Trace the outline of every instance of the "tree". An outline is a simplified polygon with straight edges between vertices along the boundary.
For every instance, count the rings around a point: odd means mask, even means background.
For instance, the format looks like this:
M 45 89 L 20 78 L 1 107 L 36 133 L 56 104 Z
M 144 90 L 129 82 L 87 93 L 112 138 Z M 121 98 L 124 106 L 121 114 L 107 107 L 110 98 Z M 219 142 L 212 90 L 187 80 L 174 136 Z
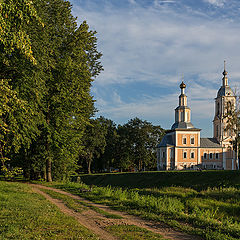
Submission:
M 115 159 L 114 165 L 115 167 L 120 169 L 121 173 L 123 171 L 127 171 L 131 169 L 134 169 L 135 165 L 134 160 L 134 156 L 132 155 L 130 142 L 129 138 L 129 134 L 128 129 L 124 126 L 118 125 L 117 132 L 118 136 L 117 141 L 115 146 L 115 150 L 114 152 L 116 160 Z
M 14 43 L 2 42 L 0 47 L 8 49 L 1 59 L 4 64 L 0 65 L 0 74 L 12 79 L 8 82 L 18 98 L 23 100 L 31 111 L 31 116 L 28 120 L 28 130 L 36 135 L 24 134 L 31 139 L 31 145 L 22 146 L 18 155 L 14 154 L 16 164 L 21 163 L 25 170 L 25 174 L 41 172 L 48 181 L 52 181 L 52 175 L 56 178 L 63 178 L 75 170 L 79 153 L 83 148 L 82 139 L 85 128 L 94 112 L 94 102 L 90 93 L 91 83 L 102 69 L 99 60 L 101 56 L 96 47 L 97 38 L 95 36 L 96 32 L 90 30 L 85 21 L 78 28 L 76 20 L 71 13 L 71 5 L 69 1 L 59 0 L 34 0 L 33 2 L 26 0 L 15 1 L 5 0 L 0 10 L 11 9 L 9 16 L 15 16 L 17 23 L 10 24 L 8 30 L 12 28 L 12 33 L 5 33 L 9 40 L 11 35 L 18 44 L 22 39 L 13 36 L 20 36 L 18 31 L 22 29 L 23 45 L 27 48 L 22 50 L 20 44 L 16 46 L 16 51 L 12 51 L 11 46 L 15 46 Z M 24 11 L 30 12 L 31 17 L 25 18 Z
M 99 170 L 104 170 L 108 169 L 109 172 L 111 167 L 115 166 L 116 156 L 116 150 L 118 142 L 119 136 L 117 133 L 117 127 L 115 123 L 111 120 L 100 116 L 98 119 L 98 120 L 107 130 L 105 138 L 106 144 L 105 151 L 100 155 L 99 159 L 96 160 L 97 164 L 96 168 Z
M 0 156 L 3 167 L 5 167 L 5 161 L 10 159 L 6 156 L 12 151 L 17 152 L 21 145 L 29 146 L 32 136 L 33 138 L 32 132 L 28 125 L 31 120 L 32 113 L 26 102 L 21 99 L 18 94 L 11 86 L 11 78 L 14 67 L 11 63 L 12 56 L 17 53 L 22 58 L 26 59 L 30 64 L 29 59 L 32 63 L 36 63 L 31 50 L 31 43 L 25 27 L 33 19 L 35 19 L 39 25 L 41 21 L 38 17 L 31 1 L 27 0 L 23 1 L 3 0 L 0 3 L 0 51 L 1 49 L 0 58 L 0 92 L 1 96 L 0 101 Z
M 130 154 L 132 159 L 133 157 L 135 163 L 138 168 L 139 171 L 143 170 L 147 165 L 150 169 L 151 168 L 155 166 L 156 158 L 156 146 L 162 137 L 164 133 L 163 129 L 159 126 L 153 126 L 150 122 L 144 121 L 138 118 L 134 118 L 127 122 L 123 127 L 127 133 L 125 136 L 126 136 L 127 145 L 130 146 Z
M 236 105 L 234 105 L 229 102 L 226 103 L 226 112 L 224 116 L 224 117 L 226 120 L 226 126 L 225 131 L 230 131 L 235 137 L 235 141 L 234 148 L 236 153 L 237 167 L 239 170 L 239 153 L 240 135 L 240 96 L 236 97 Z
M 106 138 L 107 130 L 106 125 L 101 123 L 102 122 L 98 120 L 100 119 L 91 119 L 90 123 L 86 128 L 84 134 L 83 140 L 84 148 L 80 155 L 82 159 L 86 161 L 88 173 L 90 174 L 91 172 L 91 165 L 93 161 L 93 160 L 99 158 L 101 154 L 103 154 L 105 149 L 106 143 Z
M 29 36 L 26 31 L 26 25 L 31 23 L 30 22 L 35 19 L 40 24 L 42 24 L 33 5 L 32 1 L 28 0 L 17 0 L 19 1 L 11 0 L 2 0 L 0 3 L 0 42 L 1 56 L 0 60 L 2 65 L 9 66 L 9 59 L 14 51 L 19 50 L 21 54 L 25 56 L 33 62 L 36 63 L 31 47 L 31 42 Z M 1 77 L 6 79 L 5 72 L 1 72 Z

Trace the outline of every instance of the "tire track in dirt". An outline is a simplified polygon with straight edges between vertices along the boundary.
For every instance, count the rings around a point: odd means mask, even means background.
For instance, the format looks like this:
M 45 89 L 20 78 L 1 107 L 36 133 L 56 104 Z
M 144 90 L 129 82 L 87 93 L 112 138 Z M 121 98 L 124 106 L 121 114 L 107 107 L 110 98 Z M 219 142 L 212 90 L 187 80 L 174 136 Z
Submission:
M 94 203 L 79 196 L 66 192 L 62 190 L 44 186 L 36 184 L 31 184 L 32 188 L 37 192 L 41 194 L 47 198 L 51 202 L 59 207 L 61 211 L 68 215 L 75 217 L 79 223 L 98 235 L 102 239 L 110 240 L 113 239 L 118 239 L 110 234 L 110 233 L 104 230 L 104 228 L 110 225 L 117 225 L 121 224 L 128 225 L 135 225 L 139 227 L 144 228 L 152 232 L 157 233 L 161 235 L 165 238 L 173 240 L 204 240 L 197 236 L 191 235 L 181 232 L 175 230 L 163 223 L 145 220 L 135 216 L 119 211 L 113 210 L 109 207 L 105 205 L 99 204 Z M 74 199 L 79 200 L 103 210 L 109 213 L 119 215 L 124 219 L 115 219 L 107 218 L 96 212 L 90 209 L 87 210 L 80 213 L 74 211 L 65 206 L 63 202 L 59 200 L 54 199 L 47 194 L 41 191 L 40 189 L 45 189 L 52 190 L 70 197 Z
M 85 211 L 85 213 L 78 213 L 73 210 L 72 210 L 65 206 L 65 205 L 62 201 L 55 199 L 51 197 L 47 194 L 43 192 L 37 187 L 33 187 L 33 190 L 38 193 L 42 195 L 48 200 L 55 205 L 65 214 L 73 217 L 83 226 L 87 228 L 100 237 L 100 239 L 107 240 L 115 240 L 119 239 L 115 237 L 108 232 L 104 230 L 97 224 L 96 223 L 93 218 L 89 217 L 93 214 L 96 216 L 95 212 L 91 213 L 91 210 Z

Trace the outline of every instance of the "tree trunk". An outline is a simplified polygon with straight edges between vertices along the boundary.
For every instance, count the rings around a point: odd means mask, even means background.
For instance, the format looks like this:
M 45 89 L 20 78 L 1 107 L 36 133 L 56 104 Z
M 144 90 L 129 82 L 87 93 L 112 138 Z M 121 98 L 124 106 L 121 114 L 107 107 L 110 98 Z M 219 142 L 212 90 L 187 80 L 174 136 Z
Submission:
M 238 140 L 236 137 L 236 161 L 237 169 L 238 171 L 240 167 L 239 164 L 239 151 L 238 153 L 239 149 L 238 144 Z
M 46 170 L 47 178 L 47 182 L 52 182 L 52 168 L 51 170 L 52 166 L 52 162 L 50 157 L 48 157 L 46 161 Z
M 89 159 L 87 165 L 88 163 L 88 174 L 91 174 L 91 161 Z
M 43 169 L 43 178 L 45 182 L 47 179 L 46 166 L 44 166 Z
M 139 160 L 139 164 L 138 168 L 140 168 L 137 170 L 141 171 L 142 169 L 142 160 Z

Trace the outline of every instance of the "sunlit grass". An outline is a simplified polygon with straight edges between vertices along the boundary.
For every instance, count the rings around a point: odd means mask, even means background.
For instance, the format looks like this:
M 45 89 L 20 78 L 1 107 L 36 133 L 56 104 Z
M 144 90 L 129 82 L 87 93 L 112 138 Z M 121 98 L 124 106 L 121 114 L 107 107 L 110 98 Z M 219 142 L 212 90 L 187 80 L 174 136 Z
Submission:
M 65 205 L 71 209 L 77 212 L 83 212 L 81 211 L 86 210 L 89 208 L 93 210 L 108 218 L 117 219 L 121 219 L 122 217 L 118 215 L 109 213 L 97 207 L 80 200 L 76 199 L 73 199 L 72 197 L 56 192 L 52 190 L 45 189 L 41 189 L 41 190 L 49 195 L 53 198 L 60 200 L 62 200 Z
M 56 239 L 98 239 L 88 230 L 79 224 L 74 218 L 64 215 L 58 208 L 53 205 L 42 196 L 32 191 L 30 187 L 25 184 L 19 183 L 12 183 L 0 182 L 0 239 L 4 240 L 9 239 L 20 239 L 24 240 L 33 239 L 47 239 L 51 240 Z
M 55 187 L 61 188 L 89 199 L 95 202 L 108 204 L 116 209 L 140 216 L 144 218 L 163 222 L 189 233 L 200 235 L 207 239 L 224 240 L 240 239 L 240 225 L 239 221 L 240 211 L 239 190 L 233 187 L 225 188 L 222 187 L 213 189 L 209 188 L 203 191 L 199 191 L 190 188 L 176 187 L 168 187 L 148 189 L 125 189 L 107 186 L 108 187 L 93 187 L 91 192 L 81 192 L 82 188 L 86 189 L 90 187 L 82 183 L 67 183 L 65 184 L 55 183 Z
M 164 238 L 158 234 L 154 233 L 151 232 L 145 229 L 132 225 L 111 225 L 113 226 L 108 226 L 107 229 L 109 231 L 120 239 L 125 240 L 163 240 Z

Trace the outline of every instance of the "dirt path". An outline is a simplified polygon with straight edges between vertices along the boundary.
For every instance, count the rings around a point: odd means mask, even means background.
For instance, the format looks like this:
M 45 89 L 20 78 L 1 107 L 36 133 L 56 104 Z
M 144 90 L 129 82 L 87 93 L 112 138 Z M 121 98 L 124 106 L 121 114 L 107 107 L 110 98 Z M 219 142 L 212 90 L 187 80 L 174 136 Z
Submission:
M 46 197 L 49 201 L 58 206 L 61 211 L 66 214 L 75 217 L 79 223 L 89 229 L 96 234 L 102 239 L 107 240 L 118 239 L 105 230 L 105 227 L 112 225 L 117 225 L 121 224 L 128 225 L 135 225 L 148 230 L 155 233 L 161 234 L 165 238 L 175 240 L 201 240 L 203 239 L 197 236 L 188 235 L 184 233 L 176 231 L 173 229 L 162 223 L 158 223 L 151 221 L 145 220 L 138 217 L 114 210 L 105 205 L 97 204 L 80 197 L 64 191 L 57 189 L 40 185 L 35 184 L 31 184 L 34 191 L 39 193 Z M 80 200 L 86 203 L 96 207 L 110 213 L 118 215 L 124 218 L 120 219 L 115 219 L 107 218 L 96 212 L 90 209 L 84 211 L 80 213 L 74 211 L 65 206 L 65 205 L 61 200 L 54 199 L 47 194 L 41 191 L 40 189 L 48 189 L 69 196 L 74 199 Z

